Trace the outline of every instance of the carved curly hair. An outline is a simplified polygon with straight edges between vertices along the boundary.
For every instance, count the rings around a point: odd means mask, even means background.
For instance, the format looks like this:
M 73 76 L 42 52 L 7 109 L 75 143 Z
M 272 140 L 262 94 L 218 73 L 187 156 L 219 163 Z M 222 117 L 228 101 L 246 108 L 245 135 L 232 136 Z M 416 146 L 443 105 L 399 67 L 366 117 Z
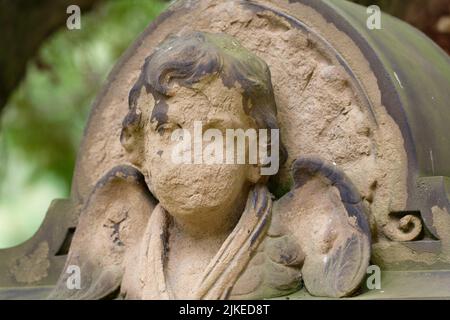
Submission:
M 224 85 L 229 88 L 234 87 L 239 84 L 242 91 L 244 112 L 254 119 L 258 128 L 271 129 L 278 129 L 277 112 L 269 68 L 264 61 L 240 45 L 238 41 L 232 37 L 224 34 L 216 34 L 200 32 L 195 32 L 182 36 L 170 36 L 159 45 L 153 54 L 146 58 L 139 77 L 129 93 L 129 113 L 124 119 L 121 139 L 122 143 L 127 150 L 132 146 L 125 142 L 131 135 L 142 127 L 140 114 L 136 112 L 138 100 L 143 87 L 152 94 L 156 102 L 155 106 L 152 112 L 151 119 L 162 123 L 165 119 L 167 110 L 165 102 L 167 98 L 174 95 L 173 83 L 190 88 L 207 76 L 220 77 Z M 280 142 L 280 164 L 286 160 L 286 151 Z

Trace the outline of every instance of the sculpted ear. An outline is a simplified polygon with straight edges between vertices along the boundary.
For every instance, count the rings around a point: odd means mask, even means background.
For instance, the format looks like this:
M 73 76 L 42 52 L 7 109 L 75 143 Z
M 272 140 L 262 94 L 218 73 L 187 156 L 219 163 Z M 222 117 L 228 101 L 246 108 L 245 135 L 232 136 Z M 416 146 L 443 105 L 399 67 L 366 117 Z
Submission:
M 49 299 L 101 299 L 113 293 L 120 287 L 124 271 L 124 264 L 133 249 L 139 242 L 152 212 L 156 205 L 156 201 L 148 190 L 142 175 L 138 170 L 130 166 L 118 166 L 109 171 L 96 185 L 90 195 L 87 202 L 82 211 L 63 271 Z M 66 285 L 72 273 L 68 272 L 75 266 L 79 270 L 80 280 L 80 288 L 72 289 Z
M 122 125 L 122 129 L 120 139 L 122 145 L 127 152 L 128 153 L 130 162 L 140 167 L 140 163 L 141 155 L 143 152 L 144 146 L 144 142 L 143 135 L 141 131 L 141 122 L 142 114 L 138 108 L 132 108 L 127 115 L 123 121 Z
M 143 130 L 145 122 L 150 120 L 147 112 L 143 112 L 143 108 L 150 108 L 150 106 L 154 104 L 154 99 L 152 95 L 147 93 L 144 84 L 144 73 L 141 74 L 129 93 L 128 100 L 129 111 L 122 122 L 122 129 L 120 139 L 122 145 L 127 152 L 128 153 L 130 162 L 140 168 L 141 157 L 144 150 L 144 146 L 145 142 Z

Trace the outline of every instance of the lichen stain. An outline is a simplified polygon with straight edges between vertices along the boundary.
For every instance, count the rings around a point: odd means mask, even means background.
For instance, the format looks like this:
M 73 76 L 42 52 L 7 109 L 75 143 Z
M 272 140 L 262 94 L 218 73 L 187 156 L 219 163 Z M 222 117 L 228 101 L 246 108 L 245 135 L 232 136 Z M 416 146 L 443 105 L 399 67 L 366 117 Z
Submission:
M 13 275 L 17 282 L 31 284 L 39 281 L 44 278 L 48 275 L 48 270 L 50 266 L 50 262 L 48 258 L 49 251 L 49 247 L 47 241 L 42 241 L 33 252 L 15 260 L 10 267 L 10 271 Z
M 441 240 L 442 246 L 441 260 L 446 262 L 450 262 L 450 215 L 446 208 L 441 208 L 437 206 L 432 207 L 433 221 L 433 225 L 437 232 Z

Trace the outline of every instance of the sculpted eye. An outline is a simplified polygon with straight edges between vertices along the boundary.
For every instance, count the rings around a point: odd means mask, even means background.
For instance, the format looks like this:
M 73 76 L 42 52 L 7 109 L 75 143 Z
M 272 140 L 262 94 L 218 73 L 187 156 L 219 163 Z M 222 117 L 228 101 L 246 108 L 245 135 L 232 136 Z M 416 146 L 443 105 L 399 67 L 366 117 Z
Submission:
M 162 135 L 165 133 L 171 132 L 177 129 L 181 128 L 182 127 L 178 124 L 174 123 L 160 123 L 162 124 L 158 124 L 155 130 L 157 132 L 161 135 Z

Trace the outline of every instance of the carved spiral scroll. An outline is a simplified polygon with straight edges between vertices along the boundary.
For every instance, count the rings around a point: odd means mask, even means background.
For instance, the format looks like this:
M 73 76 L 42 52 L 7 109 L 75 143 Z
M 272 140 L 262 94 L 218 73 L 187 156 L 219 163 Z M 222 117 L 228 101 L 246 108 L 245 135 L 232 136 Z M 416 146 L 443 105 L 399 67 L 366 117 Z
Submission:
M 414 215 L 409 214 L 399 219 L 392 218 L 384 228 L 384 232 L 387 237 L 394 241 L 412 241 L 417 239 L 420 235 L 422 231 L 423 227 L 422 222 L 420 218 Z

